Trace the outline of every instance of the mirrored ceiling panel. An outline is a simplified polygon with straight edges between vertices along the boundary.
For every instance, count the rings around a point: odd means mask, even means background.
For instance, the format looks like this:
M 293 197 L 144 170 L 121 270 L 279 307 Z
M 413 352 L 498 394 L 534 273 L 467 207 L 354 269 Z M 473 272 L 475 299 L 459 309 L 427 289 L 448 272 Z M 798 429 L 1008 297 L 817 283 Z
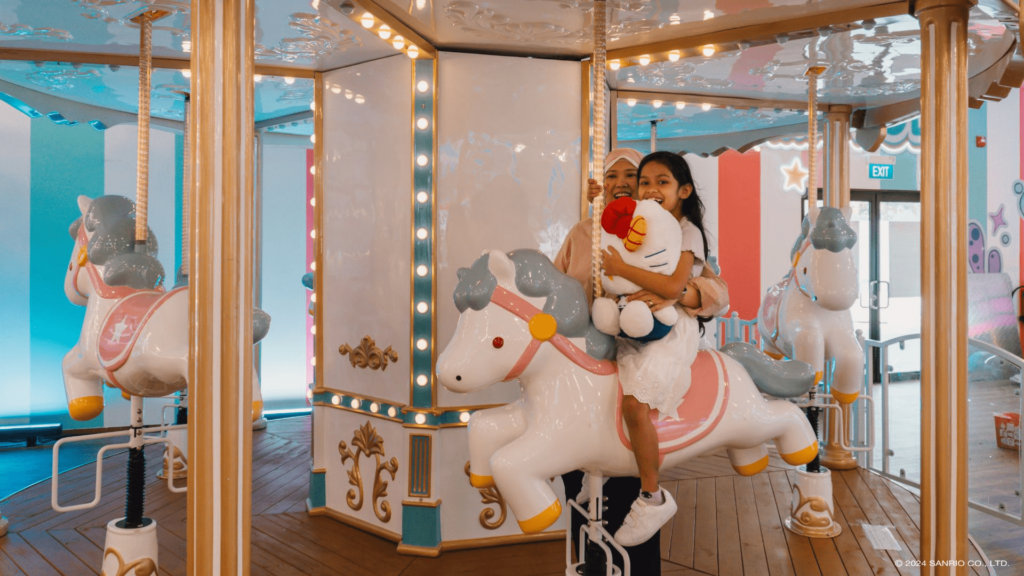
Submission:
M 828 66 L 818 82 L 821 103 L 879 106 L 912 98 L 920 89 L 920 34 L 917 19 L 907 16 L 892 19 L 870 30 L 862 29 L 792 40 L 782 44 L 773 43 L 724 52 L 716 52 L 709 57 L 699 56 L 649 64 L 624 67 L 609 75 L 612 87 L 624 90 L 641 90 L 769 99 L 780 101 L 804 101 L 807 93 L 806 71 L 811 64 Z M 972 16 L 969 32 L 970 56 L 968 73 L 972 76 L 990 67 L 1013 46 L 1013 33 L 977 8 Z
M 799 111 L 753 108 L 741 108 L 714 106 L 707 104 L 632 99 L 618 100 L 617 113 L 617 138 L 618 142 L 650 140 L 651 134 L 651 121 L 657 122 L 657 139 L 717 136 L 725 133 L 753 131 L 784 126 L 793 126 L 795 131 L 805 130 L 807 116 Z
M 153 54 L 158 57 L 186 58 L 191 49 L 190 0 L 0 0 L 0 48 L 14 48 L 131 55 L 137 55 L 139 50 L 139 30 L 131 18 L 147 8 L 163 10 L 171 13 L 154 23 Z M 308 0 L 257 0 L 256 5 L 256 59 L 259 64 L 323 69 L 330 69 L 394 54 L 386 45 L 375 41 L 375 36 L 325 4 Z

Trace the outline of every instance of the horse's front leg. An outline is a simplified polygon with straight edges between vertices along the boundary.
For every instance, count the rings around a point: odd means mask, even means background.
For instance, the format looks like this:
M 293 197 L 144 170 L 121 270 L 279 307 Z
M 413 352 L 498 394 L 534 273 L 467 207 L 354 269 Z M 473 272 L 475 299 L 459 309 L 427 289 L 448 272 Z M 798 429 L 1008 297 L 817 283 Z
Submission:
M 62 370 L 68 404 L 69 415 L 76 421 L 85 421 L 90 420 L 100 415 L 104 410 L 103 387 L 103 380 L 96 376 L 77 343 L 65 356 L 62 362 Z
M 468 424 L 468 432 L 470 463 L 470 483 L 477 488 L 487 488 L 495 485 L 492 475 L 490 461 L 495 452 L 525 433 L 527 420 L 523 406 L 521 401 L 500 407 L 474 412 Z
M 796 335 L 793 342 L 794 346 L 794 359 L 810 364 L 814 370 L 815 374 L 815 384 L 821 383 L 824 373 L 824 364 L 825 346 L 823 333 L 816 329 L 813 328 L 809 329 L 802 329 Z
M 515 515 L 522 531 L 528 534 L 541 532 L 556 522 L 561 515 L 562 507 L 548 479 L 579 468 L 583 461 L 579 455 L 587 451 L 584 447 L 573 445 L 546 430 L 542 431 L 531 430 L 495 453 L 490 462 L 495 481 L 506 501 Z
M 857 399 L 864 380 L 864 358 L 863 349 L 854 334 L 849 331 L 841 331 L 830 335 L 826 352 L 828 356 L 834 358 L 836 363 L 834 376 L 831 389 L 831 393 L 836 400 L 844 404 L 851 404 Z

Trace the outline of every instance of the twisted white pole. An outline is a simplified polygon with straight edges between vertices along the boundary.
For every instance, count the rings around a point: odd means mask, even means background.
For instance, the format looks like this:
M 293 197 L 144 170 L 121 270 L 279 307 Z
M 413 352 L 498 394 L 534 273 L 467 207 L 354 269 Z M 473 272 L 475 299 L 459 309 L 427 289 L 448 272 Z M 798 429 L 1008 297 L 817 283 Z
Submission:
M 818 211 L 817 202 L 816 171 L 817 129 L 817 88 L 818 76 L 822 70 L 816 67 L 812 67 L 807 71 L 808 81 L 808 191 L 807 195 L 808 201 L 808 212 L 812 220 L 816 219 Z
M 594 139 L 593 156 L 593 175 L 602 191 L 593 201 L 592 252 L 592 272 L 595 299 L 603 296 L 603 288 L 601 280 L 602 265 L 601 236 L 601 218 L 604 206 L 604 161 L 606 153 L 605 136 L 605 109 L 606 33 L 606 0 L 594 0 L 594 53 L 592 59 L 594 73 L 593 94 Z
M 650 141 L 650 148 L 651 154 L 657 150 L 657 120 L 651 120 Z
M 184 94 L 184 122 L 183 155 L 182 210 L 181 249 L 181 258 L 183 274 L 188 277 L 189 271 L 190 229 L 190 203 L 191 183 L 190 142 L 190 94 Z
M 148 238 L 147 230 L 148 226 L 147 216 L 148 206 L 148 180 L 150 121 L 150 97 L 152 46 L 152 20 L 150 14 L 143 14 L 139 20 L 140 32 L 139 95 L 138 128 L 138 149 L 136 219 L 135 242 L 137 251 L 143 251 Z

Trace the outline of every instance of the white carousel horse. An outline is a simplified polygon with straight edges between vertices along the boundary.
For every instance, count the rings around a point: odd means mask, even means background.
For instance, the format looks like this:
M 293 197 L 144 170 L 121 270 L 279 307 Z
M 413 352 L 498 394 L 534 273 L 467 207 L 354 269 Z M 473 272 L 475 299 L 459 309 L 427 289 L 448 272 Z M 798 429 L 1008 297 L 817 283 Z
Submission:
M 476 487 L 498 486 L 526 534 L 543 531 L 559 518 L 562 508 L 547 479 L 578 469 L 605 476 L 637 475 L 637 469 L 621 416 L 621 392 L 614 363 L 604 359 L 613 352 L 614 339 L 596 330 L 589 319 L 586 297 L 579 283 L 557 271 L 545 255 L 533 250 L 517 250 L 507 255 L 499 251 L 487 252 L 468 269 L 461 269 L 454 297 L 460 315 L 455 334 L 436 364 L 439 381 L 451 391 L 468 393 L 498 382 L 519 378 L 523 398 L 509 405 L 475 412 L 469 421 L 470 481 Z M 782 457 L 793 466 L 810 462 L 818 452 L 818 443 L 803 413 L 789 401 L 766 401 L 741 363 L 718 351 L 700 351 L 693 365 L 693 383 L 679 409 L 678 418 L 659 422 L 656 410 L 650 415 L 659 433 L 660 451 L 665 467 L 677 466 L 683 461 L 725 447 L 734 468 L 743 475 L 753 475 L 764 469 L 768 462 L 765 442 L 774 440 Z M 791 395 L 805 394 L 813 379 L 807 366 Z M 758 353 L 763 362 L 773 362 Z
M 857 239 L 856 233 L 848 224 L 849 208 L 824 207 L 804 218 L 800 235 L 792 250 L 793 267 L 783 280 L 768 290 L 758 315 L 758 327 L 766 352 L 777 357 L 784 356 L 810 364 L 816 372 L 816 380 L 820 381 L 823 375 L 826 359 L 835 359 L 835 370 L 830 393 L 841 403 L 849 404 L 857 399 L 863 380 L 864 359 L 863 350 L 855 334 L 850 309 L 858 297 L 857 272 L 854 249 Z
M 66 294 L 72 303 L 87 307 L 79 341 L 64 358 L 62 366 L 70 416 L 76 420 L 89 420 L 99 415 L 104 407 L 102 384 L 120 388 L 124 394 L 145 397 L 165 396 L 186 388 L 188 368 L 188 289 L 186 285 L 167 292 L 162 288 L 163 268 L 154 256 L 157 250 L 156 237 L 149 231 L 148 254 L 134 253 L 135 204 L 128 198 L 110 195 L 93 199 L 79 195 L 78 203 L 82 216 L 71 225 L 70 232 L 75 242 L 64 284 Z M 254 314 L 254 341 L 259 341 L 269 329 L 269 316 L 260 311 Z M 256 380 L 253 386 L 254 420 L 262 411 L 262 397 Z

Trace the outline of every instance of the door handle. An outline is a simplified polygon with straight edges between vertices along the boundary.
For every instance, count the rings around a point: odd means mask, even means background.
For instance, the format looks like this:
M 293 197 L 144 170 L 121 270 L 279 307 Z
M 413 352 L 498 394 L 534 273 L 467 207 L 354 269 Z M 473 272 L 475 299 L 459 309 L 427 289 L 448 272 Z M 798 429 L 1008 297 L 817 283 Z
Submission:
M 867 290 L 860 293 L 858 298 L 860 307 L 865 308 L 874 308 L 873 301 L 873 294 L 874 288 L 878 281 L 871 281 L 868 286 Z M 865 303 L 865 295 L 869 296 L 868 297 L 868 303 Z
M 888 281 L 879 281 L 878 283 L 877 298 L 879 302 L 883 302 L 882 295 L 882 291 L 881 289 L 884 284 L 885 290 L 884 304 L 879 304 L 879 309 L 886 309 L 889 307 L 890 293 L 890 285 Z

